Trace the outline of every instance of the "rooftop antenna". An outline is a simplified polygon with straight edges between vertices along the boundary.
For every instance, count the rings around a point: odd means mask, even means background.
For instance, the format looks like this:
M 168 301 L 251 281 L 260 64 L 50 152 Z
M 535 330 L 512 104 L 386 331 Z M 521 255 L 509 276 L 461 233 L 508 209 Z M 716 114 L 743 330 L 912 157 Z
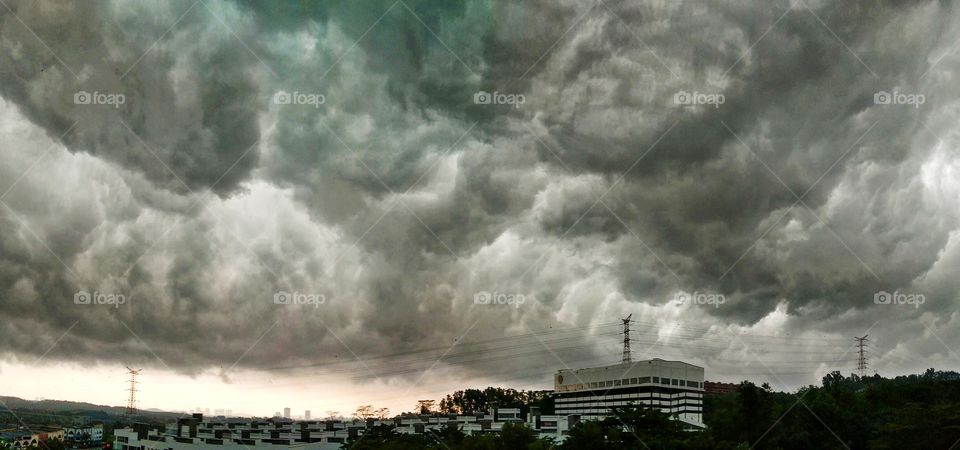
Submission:
M 625 319 L 621 319 L 624 327 L 624 335 L 623 348 L 622 363 L 626 363 L 631 362 L 632 359 L 630 345 L 630 337 L 629 333 L 630 331 L 629 327 L 632 317 L 632 313 Z
M 136 390 L 136 376 L 144 369 L 137 369 L 135 370 L 126 365 L 128 372 L 127 372 L 130 376 L 129 382 L 130 386 L 128 390 L 130 392 L 127 404 L 126 413 L 128 415 L 132 415 L 136 414 L 136 400 L 135 396 Z

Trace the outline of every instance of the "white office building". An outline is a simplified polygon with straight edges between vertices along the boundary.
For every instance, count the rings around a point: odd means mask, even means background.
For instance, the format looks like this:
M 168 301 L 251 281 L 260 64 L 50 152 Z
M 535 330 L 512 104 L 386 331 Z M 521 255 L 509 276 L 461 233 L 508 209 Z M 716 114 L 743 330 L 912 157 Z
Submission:
M 613 407 L 635 405 L 659 408 L 662 412 L 671 414 L 689 426 L 703 428 L 702 406 L 704 371 L 701 367 L 679 361 L 666 361 L 659 358 L 645 361 L 627 362 L 603 367 L 560 370 L 555 376 L 555 413 L 559 415 L 578 415 L 584 420 L 594 420 L 609 416 Z

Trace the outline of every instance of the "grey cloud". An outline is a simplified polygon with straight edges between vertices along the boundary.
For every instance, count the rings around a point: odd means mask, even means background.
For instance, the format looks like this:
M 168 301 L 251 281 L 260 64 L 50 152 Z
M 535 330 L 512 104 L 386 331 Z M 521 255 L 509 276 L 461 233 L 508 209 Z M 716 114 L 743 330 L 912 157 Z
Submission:
M 77 124 L 63 139 L 71 149 L 97 155 L 146 174 L 153 181 L 179 193 L 189 189 L 210 188 L 221 194 L 231 193 L 257 163 L 256 149 L 241 160 L 241 155 L 257 141 L 259 134 L 256 118 L 262 94 L 257 89 L 264 74 L 255 56 L 202 6 L 184 2 L 150 5 L 133 2 L 102 3 L 88 6 L 13 1 L 0 14 L 4 23 L 0 56 L 3 95 L 16 103 L 33 122 L 48 129 L 51 136 L 60 136 Z M 125 96 L 125 101 L 119 105 L 76 104 L 74 95 L 81 92 Z M 252 34 L 244 32 L 244 37 L 251 40 Z
M 946 52 L 959 28 L 951 5 L 936 2 L 811 4 L 816 15 L 783 1 L 759 12 L 750 2 L 588 4 L 579 2 L 487 3 L 408 2 L 410 8 L 385 0 L 374 5 L 348 2 L 301 6 L 208 2 L 236 31 L 235 37 L 198 4 L 122 81 L 119 76 L 187 7 L 128 6 L 166 18 L 134 36 L 140 18 L 120 6 L 93 8 L 63 23 L 59 12 L 18 2 L 12 7 L 88 84 L 79 83 L 8 13 L 3 15 L 0 63 L 5 101 L 54 138 L 79 120 L 65 141 L 69 153 L 54 152 L 61 166 L 40 166 L 57 174 L 80 151 L 94 156 L 77 171 L 96 182 L 26 180 L 5 200 L 83 280 L 76 280 L 3 209 L 1 275 L 4 314 L 23 320 L 0 322 L 13 354 L 39 354 L 48 342 L 27 342 L 20 334 L 37 325 L 55 335 L 81 317 L 74 339 L 51 355 L 67 359 L 72 352 L 114 361 L 122 351 L 148 363 L 153 357 L 116 319 L 122 319 L 173 368 L 198 372 L 215 360 L 233 363 L 275 322 L 277 327 L 239 363 L 254 368 L 307 364 L 350 348 L 365 356 L 450 344 L 477 322 L 469 338 L 482 339 L 525 331 L 519 322 L 543 328 L 563 323 L 585 326 L 628 311 L 649 322 L 673 320 L 672 295 L 679 290 L 721 291 L 731 300 L 722 308 L 692 312 L 690 339 L 723 339 L 708 327 L 769 326 L 764 320 L 787 311 L 783 328 L 811 339 L 886 317 L 953 311 L 957 298 L 946 274 L 956 267 L 951 237 L 958 220 L 950 202 L 955 89 L 948 83 L 959 61 Z M 131 294 L 131 309 L 79 312 L 61 307 L 84 280 L 98 280 Z M 924 311 L 876 310 L 871 297 L 879 289 L 914 289 L 931 295 Z M 270 298 L 280 288 L 324 292 L 331 303 L 319 311 L 277 309 Z M 129 93 L 130 102 L 117 109 L 77 108 L 70 97 L 77 87 Z M 474 291 L 498 289 L 530 295 L 531 303 L 517 310 L 481 309 L 471 303 Z M 28 166 L 40 138 L 4 147 L 3 179 Z M 874 92 L 895 89 L 928 93 L 929 102 L 919 107 L 874 105 Z M 673 95 L 680 90 L 722 93 L 727 100 L 717 109 L 674 106 Z M 319 108 L 273 104 L 269 98 L 279 90 L 323 93 L 327 102 Z M 473 105 L 476 90 L 523 93 L 528 101 L 519 108 Z M 118 121 L 122 118 L 193 190 L 213 189 L 218 196 L 188 194 Z M 610 339 L 596 335 L 564 356 L 585 361 L 609 353 Z M 517 369 L 554 361 L 533 358 L 515 363 Z M 710 362 L 711 352 L 688 348 L 691 356 Z M 917 327 L 888 331 L 907 341 Z M 464 372 L 491 373 L 492 368 L 463 364 Z M 86 39 L 58 38 L 57 26 Z M 363 34 L 392 5 L 380 24 Z

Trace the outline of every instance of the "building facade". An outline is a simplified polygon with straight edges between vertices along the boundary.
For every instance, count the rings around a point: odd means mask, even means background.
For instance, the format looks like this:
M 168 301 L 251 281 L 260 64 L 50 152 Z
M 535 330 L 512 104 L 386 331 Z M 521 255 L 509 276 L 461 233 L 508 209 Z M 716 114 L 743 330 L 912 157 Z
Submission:
M 691 427 L 703 428 L 702 401 L 704 386 L 704 368 L 679 361 L 668 361 L 660 359 L 653 359 L 593 368 L 559 370 L 555 377 L 555 412 L 559 415 L 578 415 L 584 420 L 595 420 L 610 416 L 613 407 L 635 405 L 659 408 L 662 412 L 670 414 Z
M 27 431 L 5 430 L 0 432 L 0 441 L 15 449 L 27 448 L 31 446 L 35 446 L 39 444 L 39 440 L 36 435 Z
M 68 427 L 64 429 L 65 437 L 66 441 L 71 442 L 77 442 L 88 441 L 94 443 L 100 443 L 103 439 L 103 425 L 93 425 L 95 426 L 83 427 Z
M 52 440 L 64 440 L 65 435 L 64 430 L 56 427 L 36 426 L 29 428 L 0 430 L 0 441 L 8 444 L 13 448 L 24 448 L 42 446 L 46 442 Z
M 452 424 L 465 433 L 472 435 L 492 433 L 499 433 L 506 423 L 525 424 L 539 437 L 551 437 L 559 441 L 563 441 L 568 432 L 579 420 L 578 416 L 541 415 L 534 407 L 530 414 L 522 414 L 519 408 L 498 408 L 481 415 L 407 415 L 385 420 L 321 421 L 204 421 L 202 414 L 195 414 L 190 418 L 181 419 L 175 424 L 169 424 L 162 430 L 150 427 L 145 424 L 135 424 L 133 428 L 115 430 L 115 450 L 254 450 L 259 447 L 268 447 L 272 450 L 339 450 L 347 439 L 360 436 L 369 428 L 382 425 L 393 426 L 399 434 L 433 434 L 441 431 Z

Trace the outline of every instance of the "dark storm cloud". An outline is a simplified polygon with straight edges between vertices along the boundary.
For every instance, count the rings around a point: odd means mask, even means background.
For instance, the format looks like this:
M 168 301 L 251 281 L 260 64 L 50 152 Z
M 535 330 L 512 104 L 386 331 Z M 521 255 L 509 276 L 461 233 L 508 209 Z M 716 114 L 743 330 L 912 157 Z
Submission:
M 72 150 L 89 152 L 141 172 L 170 190 L 185 191 L 181 181 L 190 189 L 212 188 L 219 193 L 231 192 L 256 164 L 257 152 L 238 160 L 259 137 L 256 113 L 260 106 L 259 77 L 254 71 L 257 61 L 224 27 L 216 27 L 210 11 L 189 1 L 137 6 L 128 11 L 112 11 L 110 3 L 83 4 L 12 1 L 1 11 L 3 44 L 0 59 L 3 95 L 20 106 L 25 115 L 55 136 L 65 135 L 64 140 Z M 96 103 L 95 93 L 123 97 L 119 104 L 82 104 L 85 92 Z M 153 16 L 181 18 L 176 27 L 143 19 Z
M 154 353 L 177 370 L 196 371 L 240 359 L 240 367 L 290 366 L 344 354 L 343 343 L 362 356 L 411 350 L 467 338 L 484 339 L 563 323 L 584 326 L 630 312 L 650 322 L 675 320 L 677 310 L 669 304 L 677 291 L 721 292 L 730 300 L 721 308 L 687 311 L 695 337 L 717 339 L 710 326 L 746 325 L 769 331 L 767 321 L 790 315 L 779 329 L 834 333 L 896 315 L 911 319 L 953 309 L 958 298 L 948 274 L 957 264 L 954 166 L 956 89 L 950 81 L 959 61 L 948 52 L 959 27 L 951 5 L 934 2 L 847 2 L 804 5 L 781 2 L 761 8 L 747 2 L 411 2 L 381 2 L 101 4 L 75 11 L 73 6 L 18 2 L 0 12 L 0 85 L 9 121 L 26 120 L 46 131 L 3 146 L 3 190 L 29 168 L 0 208 L 0 312 L 0 327 L 10 355 L 40 355 L 79 320 L 51 357 L 151 361 Z M 119 309 L 74 308 L 71 296 L 80 289 L 127 293 L 131 303 Z M 900 289 L 927 293 L 925 309 L 876 309 L 873 292 Z M 476 291 L 520 292 L 530 299 L 522 308 L 496 309 L 472 304 Z M 321 309 L 274 306 L 273 294 L 285 290 L 323 294 L 328 301 Z M 73 104 L 78 90 L 126 94 L 119 108 Z M 321 107 L 271 103 L 276 91 L 324 94 Z M 673 96 L 682 91 L 724 95 L 719 107 L 676 105 Z M 926 93 L 924 105 L 876 105 L 876 92 Z M 480 90 L 526 96 L 520 107 L 473 104 Z M 75 122 L 61 150 L 31 170 L 31 162 Z M 570 358 L 607 354 L 610 343 L 597 336 Z M 907 340 L 915 326 L 889 332 Z M 25 339 L 31 329 L 53 338 Z
M 850 232 L 835 238 L 803 205 L 823 216 L 822 207 L 843 176 L 866 159 L 896 165 L 922 149 L 909 149 L 911 138 L 924 132 L 917 120 L 925 120 L 932 104 L 923 109 L 878 107 L 872 103 L 874 93 L 893 88 L 921 90 L 917 78 L 929 67 L 924 57 L 943 44 L 935 35 L 888 36 L 897 24 L 894 10 L 878 10 L 848 3 L 827 5 L 817 11 L 825 25 L 804 8 L 771 8 L 731 37 L 730 20 L 744 18 L 736 5 L 711 3 L 704 5 L 683 5 L 667 16 L 679 39 L 653 48 L 666 65 L 685 74 L 680 80 L 664 75 L 666 87 L 655 86 L 660 105 L 650 105 L 645 98 L 622 97 L 620 108 L 651 111 L 651 124 L 621 130 L 616 119 L 590 129 L 577 124 L 594 114 L 604 114 L 610 104 L 592 100 L 598 93 L 586 90 L 567 102 L 586 105 L 572 114 L 560 109 L 542 119 L 550 134 L 547 142 L 572 170 L 619 176 L 658 138 L 663 138 L 628 175 L 611 209 L 642 235 L 659 242 L 654 250 L 670 256 L 678 253 L 690 257 L 694 266 L 680 269 L 686 284 L 711 286 L 748 303 L 725 310 L 755 320 L 772 308 L 777 298 L 789 298 L 794 308 L 810 301 L 823 301 L 838 309 L 870 303 L 878 285 L 906 285 L 935 261 L 935 251 L 911 270 L 883 263 L 881 256 L 898 243 L 880 240 L 872 261 L 877 276 L 857 262 L 855 254 L 869 252 L 868 236 Z M 773 223 L 797 201 L 791 190 L 805 199 L 777 228 L 799 219 L 808 228 L 819 228 L 815 241 L 794 244 L 817 265 L 780 261 L 783 256 L 752 252 L 727 275 L 726 271 Z M 556 71 L 574 79 L 600 79 L 613 73 L 608 52 L 599 57 L 592 49 L 615 47 L 623 30 L 614 18 L 608 17 L 563 60 L 559 56 Z M 603 208 L 597 208 L 582 219 L 573 232 L 589 234 L 626 233 L 625 228 Z M 680 108 L 669 105 L 671 94 L 680 90 L 722 93 L 726 101 L 718 108 Z M 591 202 L 582 198 L 550 230 L 564 234 Z M 901 13 L 925 15 L 924 5 L 903 6 Z M 942 248 L 949 228 L 941 228 L 933 246 Z M 950 19 L 933 17 L 932 29 L 943 29 Z M 756 44 L 742 61 L 743 47 L 736 42 Z M 839 41 L 863 53 L 863 62 Z M 701 58 L 686 60 L 692 46 Z M 643 283 L 635 295 L 642 296 L 649 287 Z M 852 251 L 846 251 L 838 240 L 851 243 Z M 893 48 L 869 46 L 878 40 Z M 833 263 L 855 268 L 840 271 Z M 830 30 L 841 30 L 836 38 Z

